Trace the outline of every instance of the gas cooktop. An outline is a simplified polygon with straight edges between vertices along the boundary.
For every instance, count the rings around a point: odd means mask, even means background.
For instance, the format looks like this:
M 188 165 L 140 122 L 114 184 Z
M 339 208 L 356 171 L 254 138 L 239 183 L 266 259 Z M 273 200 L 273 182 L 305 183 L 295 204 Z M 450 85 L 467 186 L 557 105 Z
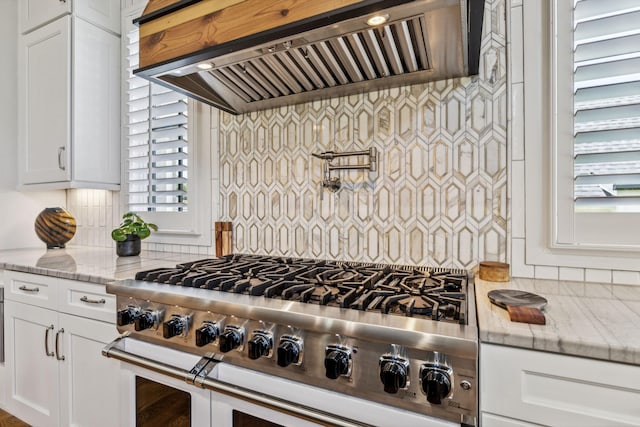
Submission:
M 236 254 L 214 259 L 206 259 L 177 265 L 175 268 L 161 268 L 137 273 L 135 279 L 143 281 L 206 289 L 262 297 L 375 312 L 466 324 L 466 305 L 467 275 L 464 271 L 329 261 Z
M 473 426 L 477 416 L 477 366 L 478 350 L 472 277 L 466 270 L 289 258 L 257 255 L 236 254 L 180 264 L 174 267 L 139 272 L 134 279 L 107 284 L 107 292 L 117 295 L 117 329 L 128 338 L 207 357 L 211 354 L 219 356 L 222 362 L 391 406 Z

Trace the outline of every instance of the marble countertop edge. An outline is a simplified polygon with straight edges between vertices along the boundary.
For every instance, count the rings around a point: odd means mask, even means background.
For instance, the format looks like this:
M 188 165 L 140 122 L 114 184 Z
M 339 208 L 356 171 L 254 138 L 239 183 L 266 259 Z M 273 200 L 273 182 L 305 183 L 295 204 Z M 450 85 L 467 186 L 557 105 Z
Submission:
M 629 364 L 640 365 L 640 286 L 630 285 L 613 285 L 609 283 L 593 283 L 515 278 L 507 282 L 491 282 L 482 280 L 476 277 L 475 283 L 479 336 L 481 343 L 489 343 Z M 487 295 L 493 289 L 517 289 L 535 293 L 548 299 L 548 305 L 543 309 L 546 319 L 546 325 L 539 325 L 511 322 L 507 311 L 491 303 Z

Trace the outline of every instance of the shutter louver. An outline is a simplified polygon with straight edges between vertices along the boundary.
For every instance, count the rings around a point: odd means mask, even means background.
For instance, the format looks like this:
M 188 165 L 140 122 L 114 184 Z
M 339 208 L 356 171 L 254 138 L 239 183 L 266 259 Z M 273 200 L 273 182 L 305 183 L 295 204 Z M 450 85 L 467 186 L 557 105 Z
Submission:
M 130 211 L 177 212 L 187 212 L 187 198 L 188 162 L 187 100 L 183 95 L 135 76 L 133 72 L 138 66 L 138 32 L 137 28 L 127 33 L 128 49 L 127 63 L 128 81 L 127 93 L 128 145 L 128 202 Z
M 574 194 L 577 211 L 620 212 L 640 212 L 640 2 L 636 0 L 574 0 Z

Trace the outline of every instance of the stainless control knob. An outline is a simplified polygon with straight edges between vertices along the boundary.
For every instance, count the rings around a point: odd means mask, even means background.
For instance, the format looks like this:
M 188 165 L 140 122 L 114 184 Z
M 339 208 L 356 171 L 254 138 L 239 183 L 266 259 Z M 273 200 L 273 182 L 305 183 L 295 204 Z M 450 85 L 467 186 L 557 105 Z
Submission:
M 129 306 L 125 309 L 117 311 L 117 326 L 125 326 L 134 323 L 135 319 L 140 315 L 141 310 L 139 307 Z
M 451 393 L 451 383 L 450 378 L 447 372 L 441 369 L 433 368 L 426 368 L 421 371 L 421 379 L 422 389 L 426 395 L 427 401 L 433 404 L 441 404 L 442 400 Z
M 202 347 L 215 341 L 219 334 L 219 328 L 217 324 L 208 321 L 203 323 L 203 324 L 200 328 L 196 329 L 195 334 L 196 346 Z
M 241 346 L 243 342 L 244 338 L 244 333 L 242 328 L 231 326 L 227 326 L 224 331 L 220 336 L 219 341 L 219 348 L 221 352 L 225 353 L 237 348 Z
M 171 319 L 163 323 L 163 338 L 168 339 L 177 336 L 186 336 L 188 332 L 189 326 L 190 316 L 183 316 L 174 314 Z
M 351 352 L 348 348 L 334 345 L 327 347 L 324 360 L 325 372 L 326 377 L 332 379 L 336 379 L 341 376 L 347 376 L 350 374 L 351 362 Z
M 279 345 L 277 351 L 277 364 L 282 367 L 286 367 L 292 364 L 300 364 L 301 362 L 302 344 L 301 340 L 295 338 L 289 337 L 282 337 Z
M 155 321 L 153 313 L 148 311 L 142 313 L 136 317 L 135 322 L 135 330 L 140 331 L 148 329 L 154 326 L 154 321 Z
M 385 393 L 396 394 L 399 390 L 407 387 L 408 371 L 406 366 L 402 363 L 395 361 L 389 361 L 381 365 L 380 375 L 380 379 L 383 384 Z
M 264 356 L 268 356 L 273 346 L 273 338 L 269 335 L 261 333 L 254 333 L 253 337 L 248 341 L 247 346 L 248 357 L 253 360 L 259 359 L 259 358 Z

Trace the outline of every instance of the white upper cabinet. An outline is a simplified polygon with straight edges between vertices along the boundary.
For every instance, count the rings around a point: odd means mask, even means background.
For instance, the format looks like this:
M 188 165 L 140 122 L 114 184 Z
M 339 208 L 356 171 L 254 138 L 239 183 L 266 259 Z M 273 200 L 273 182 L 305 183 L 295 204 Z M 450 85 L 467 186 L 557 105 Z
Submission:
M 93 24 L 116 34 L 120 34 L 120 0 L 20 0 L 20 29 L 22 34 L 27 33 L 56 19 L 68 14 L 73 13 Z
M 20 28 L 22 34 L 29 32 L 35 28 L 60 17 L 71 13 L 72 4 L 71 0 L 19 0 Z
M 70 91 L 70 75 L 71 52 L 70 45 L 71 17 L 67 16 L 20 38 L 19 81 L 19 95 L 20 163 L 21 181 L 25 184 L 70 181 L 69 159 Z
M 37 27 L 19 38 L 18 78 L 19 162 L 20 190 L 82 188 L 120 189 L 120 72 L 119 2 L 114 0 L 74 0 L 74 12 L 45 23 L 33 23 Z M 21 7 L 28 10 L 38 4 L 49 4 L 43 0 L 28 0 Z
M 74 13 L 78 16 L 97 26 L 110 31 L 116 34 L 120 34 L 120 0 L 75 0 L 74 7 Z

